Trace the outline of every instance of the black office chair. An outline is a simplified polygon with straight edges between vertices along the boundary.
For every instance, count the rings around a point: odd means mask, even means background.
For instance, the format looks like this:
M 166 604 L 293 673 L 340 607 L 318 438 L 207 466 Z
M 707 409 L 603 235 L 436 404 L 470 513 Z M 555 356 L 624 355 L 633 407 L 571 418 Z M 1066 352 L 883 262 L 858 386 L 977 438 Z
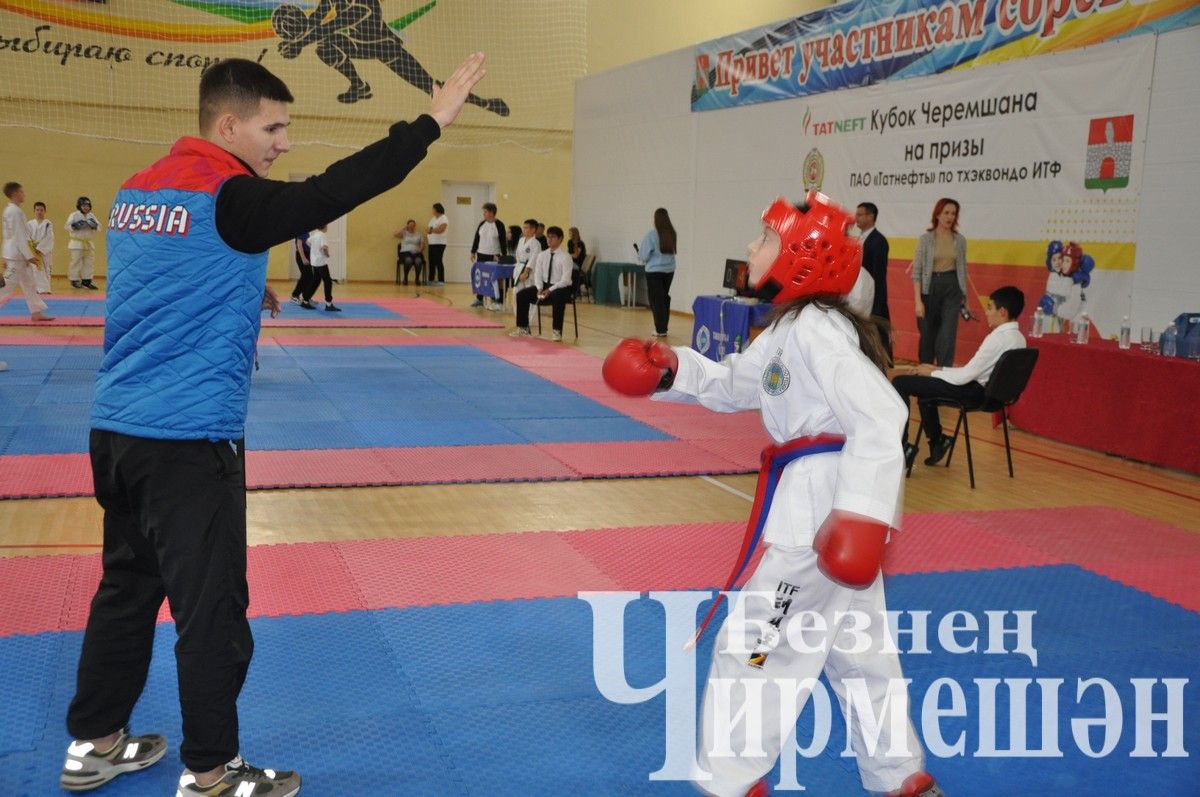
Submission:
M 1006 351 L 998 360 L 987 383 L 983 400 L 979 403 L 966 403 L 950 399 L 931 399 L 935 405 L 958 409 L 959 414 L 946 461 L 946 467 L 950 466 L 956 446 L 960 427 L 965 437 L 970 485 L 974 490 L 975 482 L 967 413 L 973 411 L 1001 413 L 1002 419 L 1009 476 L 1014 477 L 1007 419 L 1007 408 L 1016 402 L 1028 384 L 1039 354 L 1036 348 L 1023 348 Z
M 574 272 L 573 276 L 571 289 L 567 301 L 571 308 L 573 319 L 575 340 L 578 340 L 578 323 L 576 299 L 579 291 L 581 277 L 579 272 Z M 542 335 L 542 310 L 543 304 L 539 302 L 535 305 L 537 309 L 538 335 Z M 549 303 L 543 306 L 552 307 Z
M 586 255 L 580 269 L 579 293 L 584 294 L 594 303 L 594 296 L 591 283 L 591 272 L 596 260 L 596 255 Z

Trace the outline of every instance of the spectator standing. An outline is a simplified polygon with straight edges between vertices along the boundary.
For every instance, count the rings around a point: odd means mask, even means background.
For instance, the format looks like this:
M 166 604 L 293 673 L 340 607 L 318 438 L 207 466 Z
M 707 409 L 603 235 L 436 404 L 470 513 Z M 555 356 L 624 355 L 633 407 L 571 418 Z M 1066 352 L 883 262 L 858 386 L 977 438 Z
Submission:
M 655 328 L 654 337 L 667 337 L 671 297 L 669 293 L 676 266 L 677 236 L 666 208 L 658 208 L 654 213 L 652 229 L 647 232 L 638 251 L 641 260 L 645 267 L 648 296 Z M 630 289 L 636 289 L 636 282 Z
M 70 254 L 69 279 L 72 287 L 98 290 L 92 279 L 94 275 L 95 249 L 93 238 L 100 225 L 98 220 L 92 212 L 92 204 L 88 197 L 82 196 L 77 199 L 76 211 L 69 215 L 65 227 L 69 235 L 68 249 Z
M 309 237 L 309 232 L 304 232 L 293 240 L 294 258 L 299 271 L 299 275 L 291 295 L 291 301 L 295 304 L 301 304 L 304 296 L 314 277 L 310 256 Z
M 35 218 L 27 222 L 31 244 L 40 256 L 41 262 L 41 267 L 35 271 L 35 284 L 38 293 L 44 295 L 52 293 L 51 283 L 53 251 L 55 240 L 53 224 L 46 217 L 47 209 L 45 203 L 39 201 L 34 204 Z
M 426 232 L 428 244 L 429 258 L 427 280 L 430 285 L 443 286 L 445 277 L 443 259 L 447 241 L 447 232 L 449 225 L 443 205 L 435 202 L 432 206 L 433 215 L 428 223 Z
M 327 225 L 322 225 L 309 233 L 309 243 L 313 274 L 313 278 L 306 289 L 301 306 L 307 309 L 315 309 L 315 305 L 311 300 L 319 284 L 324 284 L 325 311 L 330 312 L 340 312 L 342 308 L 336 307 L 333 303 L 332 279 L 329 267 L 330 257 L 330 251 L 327 234 Z
M 953 366 L 958 318 L 965 305 L 967 285 L 966 258 L 966 239 L 958 232 L 959 204 L 955 199 L 940 198 L 934 207 L 929 228 L 918 240 L 913 262 L 912 277 L 914 285 L 916 314 L 919 331 L 919 359 L 921 363 L 935 363 L 943 367 Z
M 482 206 L 483 219 L 477 227 L 473 240 L 471 250 L 472 262 L 497 262 L 500 257 L 508 254 L 505 226 L 497 217 L 497 207 L 494 203 L 488 202 Z M 498 310 L 502 309 L 497 300 L 498 295 L 488 298 L 488 309 Z M 484 297 L 480 294 L 475 294 L 475 300 L 470 306 L 475 308 L 484 307 Z

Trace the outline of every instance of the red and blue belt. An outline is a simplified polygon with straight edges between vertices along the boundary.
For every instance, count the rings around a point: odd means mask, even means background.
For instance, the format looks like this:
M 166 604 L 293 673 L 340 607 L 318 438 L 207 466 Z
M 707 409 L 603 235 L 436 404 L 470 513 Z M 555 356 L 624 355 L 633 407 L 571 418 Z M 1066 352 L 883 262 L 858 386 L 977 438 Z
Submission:
M 735 566 L 721 592 L 714 601 L 692 640 L 691 645 L 699 641 L 725 596 L 739 579 L 751 561 L 762 535 L 768 513 L 780 478 L 784 469 L 789 463 L 806 456 L 840 451 L 846 442 L 843 437 L 832 435 L 796 438 L 781 445 L 769 445 L 763 449 L 754 502 Z

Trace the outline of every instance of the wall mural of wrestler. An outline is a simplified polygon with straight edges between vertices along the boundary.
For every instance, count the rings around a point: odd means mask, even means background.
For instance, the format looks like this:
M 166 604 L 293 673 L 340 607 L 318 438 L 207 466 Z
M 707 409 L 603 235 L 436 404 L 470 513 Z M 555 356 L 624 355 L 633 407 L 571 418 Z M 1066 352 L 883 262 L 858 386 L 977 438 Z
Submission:
M 417 59 L 408 52 L 400 35 L 385 22 L 379 0 L 320 0 L 315 9 L 307 15 L 298 5 L 282 4 L 273 11 L 271 24 L 279 38 L 278 51 L 284 58 L 295 59 L 310 45 L 315 44 L 317 58 L 349 80 L 349 88 L 337 96 L 337 101 L 348 104 L 372 98 L 370 85 L 359 76 L 354 64 L 354 60 L 378 60 L 407 82 L 428 95 L 432 94 L 434 80 Z M 483 98 L 471 94 L 466 101 L 502 117 L 508 116 L 510 112 L 507 104 L 500 98 Z

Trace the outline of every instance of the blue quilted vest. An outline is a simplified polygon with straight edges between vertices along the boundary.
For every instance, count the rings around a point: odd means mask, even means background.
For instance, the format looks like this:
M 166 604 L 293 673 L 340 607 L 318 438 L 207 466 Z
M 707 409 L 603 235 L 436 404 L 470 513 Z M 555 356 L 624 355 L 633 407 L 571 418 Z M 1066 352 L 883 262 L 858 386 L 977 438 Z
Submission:
M 108 277 L 103 360 L 97 377 L 91 427 L 152 439 L 237 439 L 244 436 L 250 380 L 260 323 L 268 253 L 246 254 L 232 249 L 219 237 L 215 222 L 215 199 L 227 178 L 251 173 L 234 156 L 208 141 L 187 137 L 178 140 L 166 157 L 129 179 L 117 194 L 109 218 L 107 235 Z

